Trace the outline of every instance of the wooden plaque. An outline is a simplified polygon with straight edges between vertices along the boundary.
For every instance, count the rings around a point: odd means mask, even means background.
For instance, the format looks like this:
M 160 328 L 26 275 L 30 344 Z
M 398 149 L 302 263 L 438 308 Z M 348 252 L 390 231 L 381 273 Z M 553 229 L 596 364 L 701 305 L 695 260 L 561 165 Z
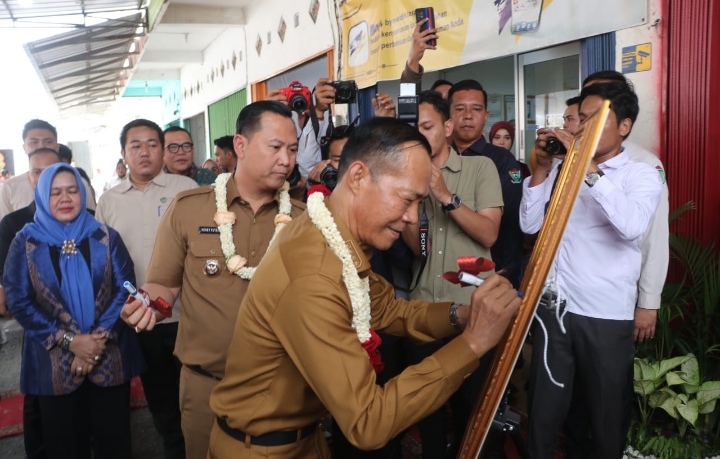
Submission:
M 608 116 L 610 101 L 605 101 L 600 109 L 591 117 L 586 119 L 573 141 L 561 172 L 520 289 L 525 294 L 518 315 L 498 345 L 492 366 L 476 404 L 459 452 L 458 459 L 476 459 L 492 423 L 532 322 L 533 317 L 543 291 L 545 282 L 578 193 L 584 181 L 588 167 L 595 152 Z

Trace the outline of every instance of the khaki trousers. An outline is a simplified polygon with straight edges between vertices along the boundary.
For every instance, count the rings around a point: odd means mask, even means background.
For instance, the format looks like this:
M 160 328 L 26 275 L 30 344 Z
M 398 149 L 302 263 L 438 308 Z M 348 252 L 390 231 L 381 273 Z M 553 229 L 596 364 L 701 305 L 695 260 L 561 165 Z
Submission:
M 330 459 L 330 453 L 321 428 L 317 428 L 314 434 L 308 436 L 298 442 L 286 445 L 269 447 L 265 446 L 247 445 L 226 434 L 218 425 L 216 421 L 214 421 L 210 438 L 210 448 L 205 459 L 325 459 Z
M 197 374 L 183 365 L 180 375 L 180 403 L 182 432 L 185 439 L 186 459 L 205 459 L 207 455 L 211 431 L 215 417 L 209 406 L 210 394 L 219 381 Z

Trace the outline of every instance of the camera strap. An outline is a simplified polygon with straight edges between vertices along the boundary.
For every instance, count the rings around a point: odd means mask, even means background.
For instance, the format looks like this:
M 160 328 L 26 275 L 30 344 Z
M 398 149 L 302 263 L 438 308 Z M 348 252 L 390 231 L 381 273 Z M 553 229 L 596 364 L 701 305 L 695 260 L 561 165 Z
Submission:
M 564 164 L 564 160 L 558 164 L 557 169 L 557 174 L 555 178 L 553 183 L 549 200 L 546 202 L 545 207 L 544 213 L 546 214 L 548 210 L 550 202 L 554 193 L 556 189 L 561 172 Z
M 427 262 L 428 256 L 428 250 L 429 220 L 426 213 L 425 204 L 423 202 L 423 209 L 420 217 L 419 226 L 420 261 L 420 267 L 416 278 L 414 287 L 409 287 L 408 292 L 413 291 L 419 285 L 419 281 Z

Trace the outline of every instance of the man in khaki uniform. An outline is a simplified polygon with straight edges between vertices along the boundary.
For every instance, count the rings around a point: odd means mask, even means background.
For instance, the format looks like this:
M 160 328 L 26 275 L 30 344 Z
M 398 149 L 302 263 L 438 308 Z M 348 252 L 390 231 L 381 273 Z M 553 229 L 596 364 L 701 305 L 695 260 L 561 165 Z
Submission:
M 448 282 L 441 275 L 447 271 L 458 271 L 458 257 L 469 256 L 491 259 L 490 249 L 497 239 L 502 213 L 503 200 L 499 176 L 494 163 L 487 157 L 462 157 L 448 143 L 446 139 L 452 135 L 454 123 L 450 116 L 449 103 L 436 91 L 425 91 L 420 94 L 418 128 L 431 145 L 433 169 L 429 195 L 419 210 L 426 213 L 429 223 L 429 247 L 426 265 L 422 268 L 418 224 L 409 225 L 403 233 L 403 239 L 416 255 L 413 267 L 413 280 L 421 270 L 418 286 L 409 294 L 410 298 L 428 301 L 449 301 L 469 303 L 472 289 Z M 419 423 L 423 446 L 423 458 L 444 457 L 447 449 L 446 410 L 442 408 Z M 463 432 L 477 395 L 471 391 L 475 398 L 458 406 L 454 403 L 452 415 L 455 427 L 455 448 L 463 436 Z M 443 341 L 422 345 L 408 344 L 408 363 L 417 363 L 439 349 Z M 469 389 L 468 384 L 480 390 L 488 367 L 481 362 L 482 371 L 477 371 L 463 383 L 460 393 Z M 491 271 L 479 274 L 482 278 L 491 275 Z M 491 362 L 490 354 L 483 361 Z
M 123 239 L 134 263 L 137 285 L 143 285 L 161 219 L 177 194 L 183 191 L 197 188 L 197 184 L 191 178 L 163 173 L 163 154 L 164 138 L 162 129 L 154 122 L 138 118 L 125 125 L 120 136 L 121 153 L 130 170 L 129 179 L 125 180 L 102 195 L 97 206 L 96 219 L 116 229 Z M 176 301 L 171 316 L 151 330 L 138 336 L 147 365 L 147 371 L 140 376 L 155 426 L 163 439 L 165 459 L 185 459 L 185 446 L 182 433 L 179 403 L 179 390 L 180 366 L 173 354 L 177 336 L 180 311 L 180 301 Z
M 376 118 L 359 126 L 346 144 L 340 161 L 339 184 L 325 202 L 318 194 L 309 196 L 308 211 L 285 229 L 268 252 L 248 290 L 239 313 L 224 378 L 213 391 L 210 404 L 217 417 L 211 436 L 209 458 L 330 458 L 329 451 L 317 423 L 329 410 L 350 442 L 363 449 L 377 449 L 406 428 L 441 406 L 467 375 L 477 367 L 477 358 L 498 342 L 521 302 L 509 282 L 499 276 L 491 276 L 473 295 L 472 306 L 416 301 L 396 300 L 392 286 L 371 271 L 368 259 L 373 248 L 385 250 L 398 238 L 406 225 L 416 222 L 419 202 L 428 194 L 431 171 L 430 148 L 426 139 L 415 129 L 396 119 Z M 453 335 L 464 325 L 464 332 L 432 356 L 379 387 L 369 357 L 376 360 L 371 329 L 398 335 L 405 335 L 424 342 Z M 367 353 L 361 342 L 372 348 Z
M 237 123 L 237 133 L 234 140 L 239 162 L 234 175 L 223 187 L 223 175 L 214 187 L 204 187 L 178 194 L 162 220 L 143 288 L 153 300 L 159 296 L 172 304 L 182 288 L 182 307 L 175 353 L 182 363 L 180 386 L 180 404 L 187 459 L 205 458 L 214 417 L 209 407 L 210 392 L 224 376 L 226 356 L 240 304 L 248 287 L 249 281 L 233 273 L 226 264 L 231 254 L 224 254 L 218 226 L 213 216 L 218 213 L 216 194 L 222 186 L 226 193 L 227 210 L 237 218 L 231 226 L 231 237 L 236 254 L 246 259 L 247 267 L 255 267 L 263 258 L 276 229 L 275 220 L 286 205 L 292 219 L 304 211 L 303 203 L 286 200 L 286 193 L 279 191 L 294 166 L 298 145 L 290 110 L 281 103 L 265 101 L 250 104 L 241 111 Z M 152 329 L 159 317 L 137 300 L 125 306 L 121 317 L 138 330 Z M 239 266 L 231 259 L 233 269 Z

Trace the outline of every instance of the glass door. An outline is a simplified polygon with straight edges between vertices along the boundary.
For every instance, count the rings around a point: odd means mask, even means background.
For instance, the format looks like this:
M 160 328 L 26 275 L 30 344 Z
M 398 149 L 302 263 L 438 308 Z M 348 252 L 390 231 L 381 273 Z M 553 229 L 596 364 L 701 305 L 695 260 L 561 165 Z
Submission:
M 562 127 L 566 100 L 579 95 L 580 83 L 580 42 L 576 42 L 525 54 L 518 55 L 518 100 L 525 102 L 516 104 L 518 141 L 518 158 L 530 165 L 530 153 L 534 145 L 537 129 L 544 127 Z

